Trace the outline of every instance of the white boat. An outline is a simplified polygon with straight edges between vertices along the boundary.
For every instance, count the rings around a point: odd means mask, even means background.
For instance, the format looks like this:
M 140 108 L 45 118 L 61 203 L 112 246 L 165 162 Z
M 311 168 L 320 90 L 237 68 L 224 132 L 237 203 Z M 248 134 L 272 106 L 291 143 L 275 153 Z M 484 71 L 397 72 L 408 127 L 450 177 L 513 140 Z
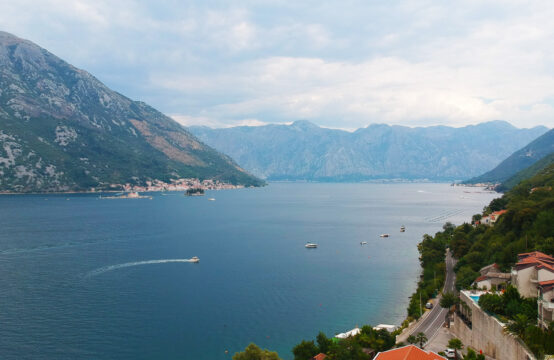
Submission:
M 391 235 L 384 233 L 386 234 L 381 234 L 380 237 L 385 238 L 389 237 Z
M 194 256 L 189 260 L 194 263 L 198 263 L 200 261 L 198 257 L 196 256 Z
M 307 248 L 316 248 L 319 246 L 315 243 L 308 242 L 305 246 Z
M 403 224 L 400 228 L 400 232 L 405 232 L 405 230 L 406 230 L 404 225 Z
M 367 243 L 367 241 L 364 241 L 360 242 L 360 245 L 366 245 Z
M 213 198 L 210 198 L 207 200 L 211 201 L 215 201 L 217 199 Z

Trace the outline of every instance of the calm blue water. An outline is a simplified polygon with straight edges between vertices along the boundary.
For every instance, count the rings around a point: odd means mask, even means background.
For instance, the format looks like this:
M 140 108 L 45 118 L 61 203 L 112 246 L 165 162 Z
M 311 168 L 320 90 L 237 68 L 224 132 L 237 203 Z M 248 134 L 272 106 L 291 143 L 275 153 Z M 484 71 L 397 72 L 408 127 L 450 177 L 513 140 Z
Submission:
M 400 323 L 405 316 L 405 307 L 418 279 L 419 267 L 416 245 L 424 234 L 438 231 L 446 219 L 458 223 L 469 218 L 493 198 L 494 194 L 472 193 L 443 184 L 272 184 L 266 188 L 210 192 L 204 197 L 153 194 L 153 200 L 100 200 L 94 195 L 52 195 L 0 196 L 0 359 L 227 359 L 251 342 L 278 351 L 284 359 L 292 358 L 289 349 L 303 338 L 313 338 L 320 329 L 331 335 L 367 323 Z M 140 261 L 187 258 L 199 256 L 201 263 L 158 263 L 99 270 L 104 267 Z M 304 249 L 306 241 L 318 242 L 319 249 Z M 391 238 L 378 238 L 380 233 L 391 233 Z M 405 234 L 398 231 L 401 224 L 407 227 Z

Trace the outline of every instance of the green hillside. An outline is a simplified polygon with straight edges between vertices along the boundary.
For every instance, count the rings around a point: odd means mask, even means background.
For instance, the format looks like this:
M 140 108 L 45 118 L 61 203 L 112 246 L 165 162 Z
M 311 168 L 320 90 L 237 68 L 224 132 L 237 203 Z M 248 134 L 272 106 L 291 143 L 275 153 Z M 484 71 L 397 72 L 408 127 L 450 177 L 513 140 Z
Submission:
M 527 168 L 548 155 L 554 152 L 554 130 L 553 128 L 527 145 L 511 155 L 490 171 L 484 174 L 466 181 L 465 183 L 473 184 L 478 183 L 502 183 L 514 176 L 519 172 Z M 518 182 L 514 179 L 515 183 L 511 182 L 513 186 Z
M 74 67 L 33 43 L 0 31 L 0 192 L 82 191 L 92 189 L 110 189 L 112 184 L 129 184 L 144 185 L 147 181 L 158 180 L 167 182 L 172 179 L 185 178 L 214 179 L 229 183 L 250 186 L 262 185 L 262 181 L 244 171 L 233 160 L 204 144 L 175 121 L 144 103 L 132 100 L 108 88 L 89 73 Z
M 527 168 L 519 172 L 501 184 L 501 185 L 497 190 L 504 192 L 511 189 L 522 181 L 530 178 L 534 176 L 547 167 L 554 163 L 554 153 L 551 153 Z

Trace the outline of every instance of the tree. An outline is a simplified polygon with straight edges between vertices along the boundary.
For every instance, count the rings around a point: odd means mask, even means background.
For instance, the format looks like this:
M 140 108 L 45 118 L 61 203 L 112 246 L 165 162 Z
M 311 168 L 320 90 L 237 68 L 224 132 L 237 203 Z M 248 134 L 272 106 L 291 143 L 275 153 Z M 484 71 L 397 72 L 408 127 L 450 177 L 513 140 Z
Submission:
M 317 343 L 319 350 L 319 352 L 324 353 L 326 354 L 329 350 L 329 348 L 332 344 L 332 340 L 327 337 L 323 332 L 319 332 L 319 333 L 316 338 Z
M 294 355 L 294 360 L 309 360 L 314 356 L 319 353 L 319 349 L 318 348 L 314 343 L 314 341 L 308 341 L 302 340 L 302 342 L 295 346 L 292 351 Z
M 527 316 L 523 314 L 516 314 L 513 318 L 513 320 L 509 322 L 505 329 L 506 332 L 516 335 L 522 339 L 524 339 L 525 332 L 527 328 L 531 325 L 531 323 Z
M 407 342 L 411 344 L 413 344 L 417 343 L 417 340 L 415 336 L 414 335 L 410 335 L 407 339 Z
M 457 304 L 459 303 L 459 299 L 455 294 L 450 292 L 445 292 L 442 296 L 439 303 L 441 307 L 448 309 L 450 313 L 452 307 Z
M 419 343 L 419 347 L 422 348 L 423 348 L 423 344 L 427 342 L 427 340 L 428 340 L 426 336 L 423 332 L 419 332 L 415 337 L 417 342 Z
M 456 360 L 458 356 L 458 350 L 460 350 L 463 348 L 463 344 L 461 340 L 457 338 L 453 338 L 451 339 L 450 339 L 447 346 L 455 350 L 455 356 Z
M 276 352 L 273 352 L 263 348 L 263 350 L 253 343 L 252 343 L 247 346 L 243 352 L 238 352 L 233 355 L 232 360 L 281 360 Z

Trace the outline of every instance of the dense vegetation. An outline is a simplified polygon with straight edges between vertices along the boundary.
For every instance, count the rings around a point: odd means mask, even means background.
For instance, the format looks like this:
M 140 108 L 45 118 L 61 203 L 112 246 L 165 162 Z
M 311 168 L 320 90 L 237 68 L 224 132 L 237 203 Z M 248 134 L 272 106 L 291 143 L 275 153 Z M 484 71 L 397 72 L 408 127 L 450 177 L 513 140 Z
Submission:
M 418 319 L 421 315 L 424 304 L 432 297 L 436 295 L 443 286 L 445 279 L 445 252 L 450 238 L 455 230 L 454 224 L 446 223 L 443 227 L 444 232 L 439 232 L 433 237 L 429 235 L 424 235 L 422 242 L 418 244 L 418 250 L 420 254 L 420 261 L 423 271 L 416 292 L 411 296 L 408 311 L 408 317 Z
M 536 326 L 535 321 L 538 317 L 536 298 L 522 298 L 515 287 L 509 286 L 503 294 L 485 294 L 480 296 L 479 300 L 479 304 L 482 309 L 492 315 L 496 316 L 503 321 L 507 323 L 507 331 L 521 338 L 535 355 L 541 357 L 545 354 L 550 354 L 554 353 L 554 323 L 545 331 Z
M 511 189 L 524 180 L 531 178 L 549 166 L 554 163 L 554 152 L 546 156 L 527 168 L 517 173 L 507 180 L 500 185 L 496 190 L 504 192 Z
M 495 225 L 491 227 L 482 225 L 476 227 L 465 224 L 457 228 L 450 244 L 455 257 L 460 259 L 456 266 L 457 278 L 456 284 L 458 288 L 468 288 L 478 275 L 479 269 L 495 262 L 503 271 L 508 271 L 517 259 L 517 254 L 537 250 L 549 254 L 554 253 L 554 201 L 554 193 L 551 188 L 554 184 L 554 165 L 551 165 L 532 178 L 524 181 L 498 199 L 493 200 L 484 210 L 484 215 L 504 208 L 508 211 L 499 218 Z

